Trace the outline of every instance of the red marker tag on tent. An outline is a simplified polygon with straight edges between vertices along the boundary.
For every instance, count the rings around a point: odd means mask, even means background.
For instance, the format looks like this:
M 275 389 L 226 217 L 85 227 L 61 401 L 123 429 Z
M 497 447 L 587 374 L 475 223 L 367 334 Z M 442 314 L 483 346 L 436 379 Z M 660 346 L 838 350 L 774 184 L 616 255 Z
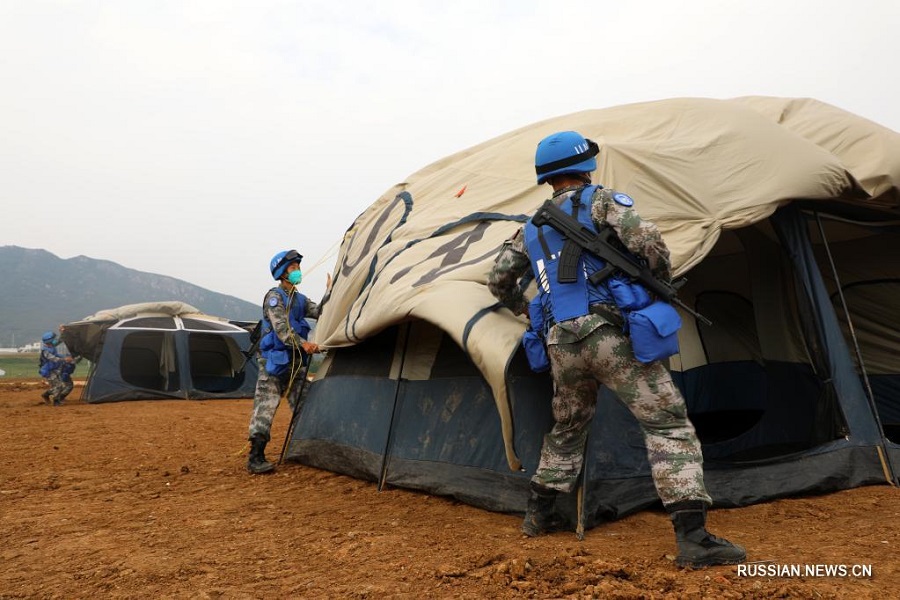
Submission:
M 464 185 L 455 195 L 456 198 L 460 198 L 465 192 L 467 188 L 467 185 Z

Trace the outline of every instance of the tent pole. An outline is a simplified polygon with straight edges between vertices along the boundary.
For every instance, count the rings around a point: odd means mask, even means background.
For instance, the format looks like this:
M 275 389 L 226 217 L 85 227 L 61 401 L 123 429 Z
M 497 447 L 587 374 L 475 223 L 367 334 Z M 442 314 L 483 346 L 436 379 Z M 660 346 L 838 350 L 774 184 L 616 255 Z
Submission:
M 585 536 L 585 517 L 586 491 L 588 463 L 588 452 L 590 437 L 585 441 L 585 449 L 583 455 L 583 461 L 582 470 L 579 479 L 579 485 L 577 493 L 577 515 L 576 536 L 579 541 L 583 541 Z
M 887 442 L 869 379 L 851 317 L 849 309 L 844 296 L 842 286 L 825 233 L 819 211 L 814 211 L 815 218 L 836 286 L 837 291 L 847 324 L 849 333 L 855 352 L 864 386 L 867 399 L 878 428 L 881 444 L 877 450 L 887 481 L 892 485 L 897 486 L 897 476 L 890 459 L 890 455 L 887 451 Z
M 400 388 L 403 378 L 404 365 L 411 331 L 411 323 L 407 322 L 405 325 L 406 330 L 402 347 L 401 352 L 400 362 L 394 396 L 392 413 L 389 425 L 388 436 L 385 445 L 378 484 L 377 491 L 382 491 L 386 478 L 389 464 L 390 452 L 393 440 L 393 429 L 396 416 L 399 408 L 400 392 Z
M 292 414 L 283 444 L 276 464 L 280 466 L 284 459 L 288 445 L 298 421 L 304 399 L 303 394 L 308 382 L 308 377 L 313 355 L 308 355 L 306 362 L 302 369 L 302 374 L 299 383 L 295 383 L 292 380 L 285 393 L 284 398 L 290 399 L 293 385 L 299 385 L 299 390 L 297 393 L 294 405 L 292 407 Z
M 90 365 L 89 370 L 79 396 L 79 401 L 85 402 L 87 397 L 89 397 L 88 390 L 90 386 L 91 378 L 93 377 L 96 367 L 96 363 L 89 361 Z

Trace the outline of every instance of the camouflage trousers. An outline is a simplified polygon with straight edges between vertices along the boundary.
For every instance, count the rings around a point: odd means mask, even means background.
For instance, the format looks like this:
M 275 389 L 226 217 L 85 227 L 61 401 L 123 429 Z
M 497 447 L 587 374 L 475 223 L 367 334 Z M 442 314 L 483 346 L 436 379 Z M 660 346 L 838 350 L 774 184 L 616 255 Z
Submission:
M 630 339 L 615 325 L 605 324 L 575 343 L 548 345 L 555 393 L 551 405 L 556 424 L 544 438 L 539 465 L 531 481 L 545 487 L 568 493 L 574 489 L 582 468 L 588 432 L 595 413 L 598 387 L 601 383 L 615 392 L 639 422 L 647 449 L 652 476 L 659 496 L 664 505 L 691 500 L 712 504 L 704 485 L 701 448 L 693 426 L 688 419 L 685 402 L 665 366 L 660 361 L 645 365 L 634 358 Z
M 293 411 L 302 386 L 301 378 L 305 370 L 301 365 L 295 370 L 293 379 L 290 373 L 280 376 L 275 376 L 268 373 L 265 368 L 265 359 L 259 359 L 259 373 L 254 398 L 254 405 L 249 426 L 249 438 L 256 436 L 261 436 L 268 442 L 270 438 L 270 431 L 273 419 L 282 397 L 290 386 L 288 398 L 289 405 Z
M 50 373 L 46 380 L 49 386 L 49 395 L 51 400 L 55 402 L 62 401 L 72 390 L 74 386 L 71 378 L 65 379 L 62 378 L 58 370 L 50 371 Z

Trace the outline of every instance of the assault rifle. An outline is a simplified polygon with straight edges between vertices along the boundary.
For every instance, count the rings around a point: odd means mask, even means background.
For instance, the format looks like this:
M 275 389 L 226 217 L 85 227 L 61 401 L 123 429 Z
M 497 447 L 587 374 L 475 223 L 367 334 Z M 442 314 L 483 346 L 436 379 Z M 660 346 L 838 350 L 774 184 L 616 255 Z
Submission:
M 618 241 L 615 231 L 608 224 L 601 227 L 599 232 L 595 232 L 582 224 L 575 218 L 569 215 L 550 200 L 546 200 L 532 218 L 532 223 L 536 226 L 548 225 L 563 235 L 566 239 L 560 257 L 558 273 L 558 282 L 563 283 L 572 283 L 577 280 L 578 260 L 583 249 L 605 261 L 606 266 L 587 277 L 595 286 L 617 271 L 624 273 L 633 281 L 638 281 L 657 297 L 665 301 L 678 306 L 706 325 L 712 325 L 711 321 L 682 302 L 677 296 L 678 289 L 687 281 L 683 278 L 676 284 L 665 282 L 656 278 L 645 265 L 641 264 L 634 256 L 613 244 L 612 240 Z
M 262 335 L 262 326 L 263 322 L 261 319 L 250 332 L 250 345 L 247 351 L 241 351 L 245 358 L 238 372 L 242 371 L 248 361 L 253 360 L 255 354 L 259 346 Z

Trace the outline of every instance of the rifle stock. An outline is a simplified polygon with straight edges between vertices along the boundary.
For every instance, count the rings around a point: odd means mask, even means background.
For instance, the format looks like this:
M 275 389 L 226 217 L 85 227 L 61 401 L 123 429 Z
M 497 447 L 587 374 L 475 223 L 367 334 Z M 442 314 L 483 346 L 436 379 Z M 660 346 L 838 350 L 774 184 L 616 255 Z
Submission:
M 244 359 L 238 372 L 243 371 L 247 363 L 248 362 L 253 359 L 259 345 L 261 338 L 263 320 L 259 320 L 253 329 L 250 333 L 250 345 L 247 350 L 242 352 Z
M 259 345 L 261 338 L 263 321 L 259 319 L 253 329 L 250 333 L 250 340 L 251 344 L 245 354 L 248 358 L 252 357 Z
M 616 235 L 614 231 L 608 224 L 601 227 L 599 232 L 595 232 L 561 209 L 550 200 L 546 200 L 532 218 L 532 223 L 538 227 L 548 225 L 563 235 L 566 239 L 561 253 L 558 279 L 559 283 L 571 283 L 577 280 L 578 259 L 582 250 L 586 251 L 604 260 L 607 264 L 604 268 L 589 276 L 589 280 L 596 285 L 619 270 L 632 280 L 638 281 L 659 298 L 678 306 L 706 325 L 712 325 L 711 321 L 682 302 L 677 296 L 678 286 L 657 279 L 646 266 L 640 263 L 636 258 L 613 245 L 610 240 Z

